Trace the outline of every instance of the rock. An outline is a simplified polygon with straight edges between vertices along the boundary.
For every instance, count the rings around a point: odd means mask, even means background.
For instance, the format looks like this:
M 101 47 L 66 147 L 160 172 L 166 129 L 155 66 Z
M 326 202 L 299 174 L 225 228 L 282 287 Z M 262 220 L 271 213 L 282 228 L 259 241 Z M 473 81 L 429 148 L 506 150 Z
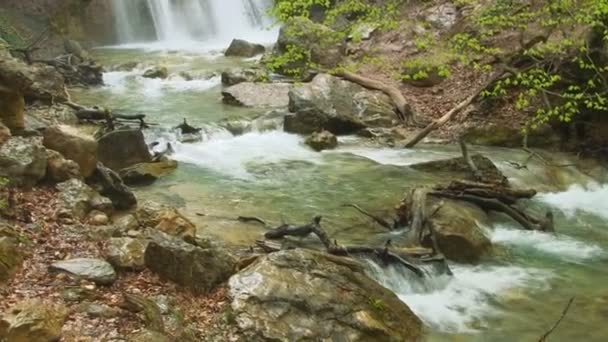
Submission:
M 44 138 L 43 143 L 45 147 L 58 152 L 67 159 L 76 162 L 80 168 L 81 175 L 86 178 L 91 176 L 97 165 L 97 157 L 98 143 L 90 136 L 84 134 L 69 126 L 62 125 L 45 129 L 43 134 Z
M 222 72 L 221 77 L 221 81 L 224 86 L 230 86 L 246 82 L 262 82 L 268 79 L 268 76 L 265 70 L 261 69 L 253 68 L 239 68 Z
M 87 221 L 90 224 L 94 226 L 104 226 L 108 224 L 109 223 L 109 219 L 108 215 L 103 212 L 96 210 L 94 210 L 89 213 Z
M 81 311 L 86 313 L 89 317 L 94 318 L 101 318 L 110 319 L 116 317 L 120 315 L 120 311 L 109 306 L 104 304 L 92 303 L 82 303 L 84 304 L 80 307 Z
M 10 139 L 12 135 L 11 134 L 10 130 L 4 124 L 0 122 L 0 147 Z
M 119 173 L 126 185 L 145 185 L 150 184 L 160 178 L 169 174 L 177 168 L 177 161 L 166 159 L 161 161 L 150 163 L 142 163 L 123 169 Z
M 135 61 L 129 61 L 131 62 L 127 62 L 117 65 L 114 67 L 113 68 L 114 71 L 131 71 L 138 67 L 139 62 Z
M 166 207 L 157 213 L 158 224 L 153 228 L 173 236 L 178 236 L 190 241 L 193 241 L 196 235 L 196 226 L 187 218 L 176 209 L 174 208 Z
M 169 74 L 168 68 L 160 66 L 156 66 L 158 67 L 151 68 L 145 71 L 142 77 L 147 78 L 155 78 L 164 79 L 168 78 Z
M 130 129 L 126 130 L 118 130 L 107 133 L 98 140 L 99 147 L 98 152 L 99 161 L 111 169 L 117 171 L 139 163 L 147 163 L 152 161 L 152 157 L 146 143 L 142 131 L 135 129 Z
M 140 204 L 137 208 L 135 213 L 135 217 L 140 227 L 152 228 L 157 226 L 160 222 L 161 211 L 167 210 L 165 209 L 169 208 L 165 206 L 153 201 L 148 200 Z
M 12 185 L 30 187 L 34 185 L 44 178 L 46 174 L 47 164 L 47 157 L 45 148 L 43 147 L 41 139 L 36 137 L 12 137 L 0 147 L 0 177 L 7 177 Z
M 49 179 L 55 182 L 63 182 L 73 178 L 81 178 L 80 169 L 79 165 L 75 161 L 66 159 L 58 152 L 47 148 L 47 170 L 46 174 Z
M 118 269 L 139 271 L 145 268 L 144 254 L 149 242 L 141 239 L 125 238 L 111 238 L 108 243 L 106 254 L 107 256 L 107 260 Z
M 67 54 L 71 54 L 77 57 L 82 61 L 87 59 L 88 58 L 88 54 L 82 47 L 79 42 L 69 39 L 65 39 L 64 42 L 64 47 Z
M 71 180 L 61 183 L 56 186 L 59 191 L 59 197 L 65 210 L 67 210 L 75 217 L 79 219 L 83 219 L 93 210 L 98 210 L 107 214 L 111 214 L 113 210 L 112 202 L 107 198 L 100 195 L 87 185 L 80 180 L 76 179 L 71 179 Z
M 458 157 L 456 158 L 432 161 L 410 165 L 411 168 L 419 171 L 437 174 L 441 175 L 445 175 L 447 179 L 460 179 L 475 180 L 469 167 L 463 157 Z M 471 158 L 481 173 L 485 181 L 487 181 L 504 184 L 508 183 L 507 179 L 491 160 L 480 154 L 471 155 Z
M 517 148 L 523 146 L 524 135 L 521 128 L 514 127 L 510 127 L 506 125 L 495 125 L 479 126 L 477 125 L 466 130 L 462 136 L 468 143 L 477 145 L 496 146 Z M 559 146 L 561 140 L 559 136 L 551 127 L 547 125 L 535 130 L 528 132 L 527 141 L 527 146 L 532 147 L 547 148 Z
M 45 302 L 37 299 L 28 299 L 17 304 L 10 309 L 5 314 L 0 321 L 0 340 L 14 342 L 52 342 L 61 340 L 61 331 L 64 323 L 68 316 L 68 309 L 62 305 Z
M 239 39 L 234 39 L 228 48 L 225 52 L 225 56 L 230 57 L 243 57 L 247 58 L 262 54 L 266 51 L 265 47 L 263 45 L 251 43 L 247 41 Z
M 457 22 L 459 14 L 455 4 L 448 2 L 431 8 L 427 12 L 426 21 L 432 24 L 435 28 L 440 29 L 448 30 L 452 28 Z
M 354 133 L 366 127 L 388 127 L 392 126 L 395 113 L 393 104 L 390 98 L 382 92 L 369 90 L 354 83 L 326 74 L 319 74 L 311 82 L 294 87 L 289 93 L 289 110 L 295 115 L 285 116 L 285 130 L 292 133 L 309 134 L 321 130 L 326 130 L 337 135 Z
M 490 252 L 492 248 L 492 244 L 489 238 L 484 235 L 482 228 L 480 224 L 488 223 L 489 219 L 484 211 L 477 207 L 468 203 L 457 201 L 444 200 L 441 207 L 430 219 L 430 223 L 434 228 L 437 234 L 437 240 L 439 247 L 445 256 L 449 259 L 457 262 L 470 263 L 475 263 Z M 423 241 L 424 247 L 432 247 L 432 241 Z
M 2 123 L 12 130 L 20 130 L 25 128 L 25 115 L 24 117 L 25 103 L 24 98 L 22 93 L 18 91 L 13 91 L 8 85 L 4 86 L 0 82 L 0 123 Z
M 165 330 L 161 309 L 159 307 L 156 302 L 143 296 L 127 293 L 123 294 L 124 302 L 123 306 L 128 310 L 137 313 L 142 311 L 144 318 L 146 327 L 151 330 L 155 331 L 164 332 Z
M 0 285 L 9 280 L 15 269 L 21 264 L 22 260 L 21 254 L 18 246 L 15 240 L 11 237 L 4 237 L 0 236 Z
M 383 287 L 367 276 L 362 265 L 354 260 L 301 249 L 276 252 L 259 258 L 256 262 L 231 278 L 229 282 L 229 295 L 235 323 L 245 337 L 253 341 L 421 341 L 423 328 L 422 322 L 394 293 Z
M 114 225 L 121 234 L 123 235 L 132 230 L 138 230 L 140 226 L 138 221 L 134 214 L 128 214 L 116 219 L 114 219 Z
M 131 336 L 128 341 L 131 342 L 169 342 L 173 341 L 163 334 L 155 331 L 148 330 L 144 330 Z
M 91 281 L 99 285 L 111 285 L 117 280 L 117 275 L 111 264 L 101 259 L 83 258 L 78 258 L 76 259 L 65 260 L 53 263 L 49 268 L 50 271 L 59 272 L 64 272 L 72 275 L 78 278 Z
M 314 133 L 306 139 L 305 143 L 315 150 L 319 152 L 323 150 L 329 149 L 333 149 L 337 147 L 338 143 L 337 137 L 333 134 L 327 131 L 323 131 L 321 132 L 316 132 Z
M 0 91 L 15 94 L 22 97 L 48 102 L 65 100 L 67 97 L 64 86 L 65 82 L 63 77 L 54 67 L 43 64 L 35 64 L 29 65 L 20 60 L 13 58 L 5 58 L 0 60 Z M 8 127 L 12 129 L 11 125 L 6 123 Z
M 148 268 L 163 278 L 168 279 L 197 293 L 207 293 L 216 286 L 225 281 L 234 273 L 237 260 L 234 256 L 219 248 L 209 246 L 205 248 L 198 247 L 163 233 L 157 233 L 149 244 L 145 254 L 145 263 Z
M 223 101 L 224 103 L 238 106 L 260 108 L 284 108 L 288 106 L 289 100 L 288 94 L 293 86 L 287 83 L 256 83 L 244 82 L 229 87 L 222 90 Z
M 369 40 L 374 32 L 378 29 L 378 25 L 369 23 L 362 23 L 355 26 L 348 37 L 348 39 L 354 41 Z
M 276 72 L 285 73 L 291 69 L 300 69 L 305 67 L 309 63 L 314 63 L 324 68 L 329 69 L 336 67 L 340 62 L 345 54 L 346 48 L 344 43 L 332 29 L 319 23 L 315 23 L 309 19 L 299 16 L 288 20 L 280 30 L 279 36 L 276 46 L 276 53 L 283 54 L 288 51 L 290 46 L 295 46 L 310 52 L 310 60 L 301 60 L 284 66 Z
M 129 210 L 137 205 L 137 198 L 130 188 L 125 185 L 119 174 L 100 163 L 98 163 L 96 170 L 93 175 L 89 180 L 95 183 L 95 185 L 100 194 L 110 199 L 114 207 L 119 210 Z

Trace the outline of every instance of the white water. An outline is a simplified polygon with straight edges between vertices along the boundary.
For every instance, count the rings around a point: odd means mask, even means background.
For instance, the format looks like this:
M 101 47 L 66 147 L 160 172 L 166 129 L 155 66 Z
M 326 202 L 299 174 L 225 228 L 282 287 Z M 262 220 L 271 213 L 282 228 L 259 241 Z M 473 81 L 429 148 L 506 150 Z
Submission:
M 118 42 L 125 47 L 156 49 L 185 50 L 196 51 L 205 49 L 210 50 L 218 48 L 225 48 L 231 39 L 238 38 L 250 40 L 261 43 L 270 43 L 276 38 L 277 30 L 267 30 L 271 23 L 266 13 L 272 2 L 268 0 L 192 0 L 186 1 L 164 0 L 112 0 Z
M 396 293 L 426 325 L 443 332 L 456 333 L 475 332 L 484 327 L 488 318 L 503 314 L 500 310 L 490 304 L 490 299 L 508 301 L 511 295 L 521 289 L 525 289 L 526 293 L 530 293 L 531 289 L 543 290 L 547 289 L 547 281 L 552 276 L 550 272 L 537 269 L 508 266 L 476 266 L 450 265 L 455 276 L 431 276 L 422 281 L 410 275 L 410 271 L 400 268 L 391 267 L 385 268 L 369 262 L 371 269 L 371 275 L 383 285 Z
M 556 235 L 535 231 L 527 231 L 507 226 L 498 226 L 490 233 L 493 244 L 500 244 L 529 249 L 533 249 L 552 256 L 569 261 L 575 262 L 579 262 L 603 255 L 603 249 L 596 244 L 580 241 L 562 234 Z
M 196 165 L 229 176 L 242 179 L 251 179 L 253 176 L 249 170 L 252 165 L 268 164 L 291 160 L 306 161 L 315 163 L 320 161 L 320 155 L 303 144 L 303 138 L 276 130 L 265 132 L 252 132 L 237 136 L 233 136 L 225 130 L 223 134 L 217 134 L 200 143 L 188 144 L 176 143 L 175 154 L 171 157 L 179 161 Z
M 608 220 L 608 185 L 600 185 L 596 183 L 591 183 L 586 186 L 576 185 L 571 186 L 568 190 L 564 192 L 543 194 L 539 195 L 538 199 L 550 205 L 558 208 L 571 217 L 575 216 L 579 212 L 585 212 L 593 214 Z
M 148 98 L 157 98 L 163 96 L 166 92 L 189 91 L 204 91 L 220 85 L 222 80 L 218 76 L 207 79 L 203 79 L 187 80 L 178 75 L 172 75 L 166 79 L 157 79 L 145 78 L 141 76 L 145 71 L 142 69 L 135 69 L 131 71 L 115 71 L 107 72 L 103 75 L 105 87 L 116 93 L 121 93 L 128 90 L 128 91 L 137 93 Z

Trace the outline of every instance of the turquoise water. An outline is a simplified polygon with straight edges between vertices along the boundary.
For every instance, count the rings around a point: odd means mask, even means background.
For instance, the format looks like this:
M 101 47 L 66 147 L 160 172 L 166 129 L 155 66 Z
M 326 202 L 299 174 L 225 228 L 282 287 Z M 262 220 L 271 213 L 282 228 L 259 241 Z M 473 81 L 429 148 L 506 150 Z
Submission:
M 219 77 L 211 75 L 224 69 L 254 63 L 206 54 L 171 53 L 105 49 L 96 51 L 103 64 L 113 65 L 131 61 L 143 61 L 134 71 L 106 73 L 107 86 L 99 89 L 72 90 L 73 99 L 86 104 L 107 106 L 131 113 L 147 113 L 149 121 L 159 124 L 146 134 L 149 140 L 172 141 L 176 151 L 174 158 L 180 162 L 179 170 L 151 186 L 136 189 L 140 198 L 157 200 L 182 208 L 199 225 L 200 233 L 217 236 L 228 244 L 243 246 L 249 245 L 264 232 L 258 225 L 237 223 L 234 219 L 237 215 L 259 216 L 277 225 L 282 222 L 305 223 L 318 213 L 324 216 L 323 226 L 341 243 L 375 243 L 387 239 L 387 233 L 366 219 L 341 206 L 346 203 L 356 203 L 374 212 L 388 216 L 409 187 L 436 183 L 444 178 L 415 171 L 407 166 L 414 163 L 459 155 L 458 147 L 423 145 L 412 151 L 381 147 L 353 137 L 342 137 L 340 147 L 334 151 L 316 153 L 306 147 L 301 137 L 284 133 L 279 129 L 253 130 L 236 137 L 218 126 L 225 118 L 247 120 L 263 115 L 266 111 L 233 107 L 221 104 Z M 427 324 L 430 341 L 521 341 L 536 340 L 555 322 L 570 297 L 576 297 L 568 316 L 552 335 L 551 341 L 604 341 L 608 335 L 608 326 L 602 323 L 608 318 L 607 268 L 608 228 L 608 187 L 593 184 L 593 179 L 575 168 L 549 169 L 539 161 L 533 161 L 528 170 L 517 170 L 509 166 L 509 161 L 523 162 L 528 155 L 520 150 L 472 147 L 490 157 L 515 185 L 535 187 L 544 193 L 528 204 L 528 209 L 539 213 L 550 207 L 555 211 L 558 235 L 524 232 L 502 216 L 494 216 L 487 233 L 495 244 L 496 256 L 483 261 L 480 265 L 453 265 L 455 277 L 433 279 L 421 284 L 398 270 L 377 270 L 377 278 L 398 294 Z M 179 143 L 167 129 L 180 123 L 186 117 L 192 125 L 205 127 L 204 140 L 194 143 Z M 146 68 L 156 64 L 167 65 L 172 75 L 169 80 L 150 80 L 139 77 Z M 188 82 L 177 75 L 184 70 L 199 78 Z M 571 156 L 554 154 L 553 158 L 561 162 L 573 161 Z M 593 174 L 606 174 L 595 169 Z

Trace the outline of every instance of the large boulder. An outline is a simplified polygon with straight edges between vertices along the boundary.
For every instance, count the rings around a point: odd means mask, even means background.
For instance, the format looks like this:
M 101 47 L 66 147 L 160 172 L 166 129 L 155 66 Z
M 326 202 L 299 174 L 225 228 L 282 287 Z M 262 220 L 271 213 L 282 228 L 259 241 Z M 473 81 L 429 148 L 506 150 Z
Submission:
M 68 310 L 65 306 L 57 304 L 45 302 L 37 299 L 28 299 L 17 304 L 8 310 L 4 315 L 0 321 L 0 341 L 15 342 L 48 342 L 59 341 L 61 337 L 62 328 L 68 316 Z
M 21 186 L 32 186 L 45 177 L 47 166 L 47 157 L 45 149 L 40 138 L 32 137 L 11 137 L 4 145 L 0 146 L 0 177 L 7 177 L 12 185 Z
M 43 142 L 45 147 L 58 152 L 67 159 L 76 162 L 80 168 L 81 173 L 84 178 L 91 176 L 95 169 L 97 164 L 97 157 L 98 143 L 91 137 L 79 132 L 75 129 L 68 126 L 56 126 L 45 129 L 43 134 L 44 138 Z
M 152 158 L 142 132 L 136 129 L 127 129 L 125 130 L 118 130 L 107 133 L 98 140 L 99 147 L 98 152 L 98 158 L 103 164 L 113 170 L 118 171 L 127 167 L 140 163 L 146 163 L 151 162 Z
M 63 77 L 55 68 L 44 64 L 37 64 L 29 65 L 15 58 L 4 58 L 0 60 L 0 93 L 10 93 L 22 97 L 51 102 L 53 100 L 66 100 L 67 96 L 64 88 L 65 84 Z M 11 129 L 11 125 L 7 124 Z M 17 100 L 22 102 L 22 99 Z
M 73 178 L 81 178 L 80 167 L 75 161 L 66 159 L 59 152 L 47 149 L 47 177 L 51 180 L 55 182 L 63 182 Z
M 157 162 L 147 163 L 142 163 L 131 166 L 120 171 L 119 175 L 127 185 L 146 185 L 152 183 L 158 179 L 171 173 L 177 168 L 177 162 L 169 159 L 165 159 Z
M 18 246 L 15 240 L 11 237 L 4 237 L 0 235 L 0 285 L 5 282 L 9 280 L 9 278 L 13 273 L 15 269 L 21 264 L 22 260 L 21 254 Z
M 421 340 L 423 327 L 420 319 L 396 295 L 367 276 L 363 266 L 355 261 L 318 252 L 299 249 L 276 252 L 260 258 L 255 263 L 232 277 L 229 282 L 229 295 L 236 324 L 249 341 L 416 341 Z
M 330 132 L 326 131 L 320 132 L 315 132 L 305 140 L 305 143 L 313 149 L 319 152 L 323 150 L 336 148 L 338 145 L 338 141 L 336 136 Z
M 239 106 L 259 108 L 287 108 L 289 101 L 288 95 L 293 85 L 286 83 L 258 83 L 244 82 L 229 87 L 222 90 L 223 99 L 223 103 Z
M 445 200 L 438 210 L 429 220 L 435 231 L 439 248 L 448 259 L 458 262 L 473 263 L 477 262 L 492 250 L 492 244 L 490 240 L 483 232 L 483 225 L 489 225 L 489 220 L 486 213 L 479 208 L 466 202 Z M 427 247 L 432 247 L 432 241 L 428 240 L 422 242 Z
M 312 63 L 327 68 L 333 68 L 337 66 L 345 55 L 346 46 L 342 37 L 330 28 L 321 24 L 312 21 L 304 17 L 296 17 L 288 20 L 280 30 L 279 36 L 276 46 L 276 52 L 279 54 L 287 53 L 291 47 L 301 48 L 310 52 L 309 56 L 309 60 L 299 60 L 282 67 L 282 70 L 276 70 L 280 73 L 284 73 L 289 70 L 305 68 L 307 64 Z
M 135 217 L 141 228 L 154 228 L 154 229 L 170 235 L 180 237 L 189 241 L 194 241 L 196 234 L 196 225 L 179 211 L 175 208 L 159 204 L 152 201 L 146 201 L 139 206 L 135 213 Z
M 221 77 L 221 81 L 224 86 L 230 86 L 245 82 L 262 82 L 268 78 L 266 71 L 262 69 L 254 68 L 239 68 L 237 69 L 233 69 L 222 72 Z
M 188 243 L 181 239 L 170 236 L 157 231 L 154 235 L 145 252 L 145 263 L 148 268 L 163 278 L 168 279 L 197 293 L 207 293 L 216 286 L 225 281 L 234 274 L 237 261 L 235 257 L 223 249 L 209 245 L 201 247 Z
M 73 216 L 79 219 L 84 219 L 92 210 L 98 210 L 107 214 L 111 214 L 113 210 L 113 205 L 110 199 L 102 196 L 82 181 L 78 179 L 71 179 L 62 183 L 61 183 L 56 186 L 59 191 L 59 198 L 62 204 L 64 210 L 68 211 Z
M 234 39 L 228 48 L 225 52 L 225 56 L 230 57 L 243 57 L 247 58 L 256 56 L 264 53 L 266 49 L 263 45 L 252 43 L 244 40 L 238 39 Z
M 294 115 L 285 117 L 285 130 L 292 133 L 307 134 L 321 130 L 326 130 L 336 134 L 351 134 L 367 127 L 388 127 L 392 126 L 395 115 L 394 105 L 389 97 L 382 92 L 369 90 L 357 84 L 326 74 L 319 74 L 309 83 L 302 84 L 293 88 L 289 93 L 289 109 Z
M 84 258 L 75 258 L 77 259 L 72 259 L 55 262 L 49 268 L 50 271 L 67 273 L 81 279 L 88 280 L 100 285 L 111 285 L 117 280 L 117 275 L 112 265 L 105 261 L 100 259 Z

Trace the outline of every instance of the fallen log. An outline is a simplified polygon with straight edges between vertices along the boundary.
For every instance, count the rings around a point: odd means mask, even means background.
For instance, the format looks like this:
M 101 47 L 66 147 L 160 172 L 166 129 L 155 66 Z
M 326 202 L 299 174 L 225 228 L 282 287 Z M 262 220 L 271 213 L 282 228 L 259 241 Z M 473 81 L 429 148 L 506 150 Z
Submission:
M 459 142 L 461 149 L 462 154 L 465 161 L 469 167 L 472 173 L 475 180 L 479 182 L 483 180 L 483 174 L 478 168 L 468 152 L 468 149 L 466 144 L 462 137 L 459 141 Z
M 328 235 L 320 226 L 322 216 L 316 216 L 311 223 L 301 226 L 297 226 L 286 224 L 280 226 L 266 233 L 265 236 L 268 239 L 279 239 L 288 236 L 294 236 L 302 238 L 313 234 L 317 236 L 326 249 L 327 253 L 342 256 L 349 256 L 353 254 L 372 254 L 378 257 L 383 261 L 389 263 L 397 263 L 402 265 L 411 270 L 420 277 L 424 277 L 424 272 L 419 268 L 405 258 L 389 251 L 390 242 L 383 248 L 370 247 L 366 246 L 344 246 L 338 245 L 336 241 L 332 242 Z
M 414 112 L 411 107 L 407 102 L 399 89 L 375 80 L 345 71 L 336 72 L 335 75 L 349 81 L 360 85 L 368 89 L 381 91 L 391 98 L 397 110 L 399 120 L 408 124 L 416 124 L 416 117 Z

